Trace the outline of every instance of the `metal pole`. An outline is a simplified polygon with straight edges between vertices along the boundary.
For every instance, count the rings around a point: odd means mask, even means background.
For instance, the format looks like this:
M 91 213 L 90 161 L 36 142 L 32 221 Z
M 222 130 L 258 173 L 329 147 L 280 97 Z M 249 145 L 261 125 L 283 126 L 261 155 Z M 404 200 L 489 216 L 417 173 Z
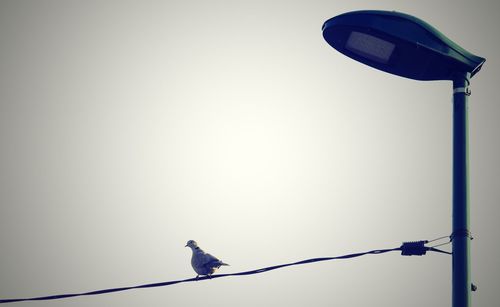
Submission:
M 456 76 L 453 81 L 453 186 L 452 215 L 453 221 L 452 244 L 452 307 L 470 307 L 471 300 L 470 259 L 470 245 L 469 216 L 469 197 L 468 160 L 468 97 L 470 93 L 468 89 L 470 73 L 461 73 Z

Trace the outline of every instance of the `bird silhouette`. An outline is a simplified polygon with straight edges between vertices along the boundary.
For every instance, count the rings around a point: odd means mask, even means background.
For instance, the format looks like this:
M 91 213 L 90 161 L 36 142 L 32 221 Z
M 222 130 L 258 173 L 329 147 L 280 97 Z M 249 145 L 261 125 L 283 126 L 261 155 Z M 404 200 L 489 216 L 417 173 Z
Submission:
M 214 256 L 210 254 L 206 253 L 198 246 L 197 242 L 193 240 L 189 240 L 185 247 L 191 247 L 192 253 L 191 264 L 194 270 L 197 274 L 196 278 L 199 278 L 200 275 L 206 275 L 209 277 L 218 269 L 222 266 L 226 266 L 230 265 L 223 262 Z

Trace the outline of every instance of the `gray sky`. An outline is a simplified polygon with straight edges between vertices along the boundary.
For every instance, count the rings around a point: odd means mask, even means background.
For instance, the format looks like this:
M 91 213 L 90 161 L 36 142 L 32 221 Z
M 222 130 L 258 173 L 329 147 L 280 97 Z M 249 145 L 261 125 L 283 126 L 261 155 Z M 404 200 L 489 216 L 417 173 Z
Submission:
M 482 71 L 472 79 L 470 103 L 471 227 L 475 239 L 472 243 L 472 276 L 479 289 L 473 296 L 473 305 L 491 306 L 500 301 L 500 251 L 498 247 L 500 183 L 498 102 L 500 5 L 495 1 L 70 1 L 1 1 L 0 13 L 0 298 L 35 296 L 84 291 L 194 277 L 186 241 L 194 238 L 202 248 L 229 263 L 220 273 L 236 272 L 315 257 L 333 256 L 401 245 L 402 241 L 434 238 L 451 233 L 451 84 L 447 82 L 420 82 L 389 75 L 352 61 L 329 47 L 321 35 L 323 21 L 347 11 L 363 9 L 395 10 L 418 16 L 470 51 L 488 59 Z M 422 257 L 404 257 L 394 253 L 282 269 L 262 274 L 47 302 L 18 303 L 14 306 L 388 306 L 450 306 L 451 257 L 435 253 Z

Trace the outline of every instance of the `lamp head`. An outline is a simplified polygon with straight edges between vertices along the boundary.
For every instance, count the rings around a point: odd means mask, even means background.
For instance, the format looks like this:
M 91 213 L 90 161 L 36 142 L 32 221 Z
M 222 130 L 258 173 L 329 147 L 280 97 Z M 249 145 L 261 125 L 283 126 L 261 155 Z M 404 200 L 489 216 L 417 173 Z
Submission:
M 472 76 L 478 72 L 485 61 L 484 58 L 474 55 L 453 42 L 429 24 L 413 16 L 393 11 L 355 11 L 336 16 L 326 21 L 322 28 L 324 39 L 335 49 L 353 59 L 380 70 L 393 74 L 417 80 L 453 80 L 453 76 L 458 72 L 469 72 Z

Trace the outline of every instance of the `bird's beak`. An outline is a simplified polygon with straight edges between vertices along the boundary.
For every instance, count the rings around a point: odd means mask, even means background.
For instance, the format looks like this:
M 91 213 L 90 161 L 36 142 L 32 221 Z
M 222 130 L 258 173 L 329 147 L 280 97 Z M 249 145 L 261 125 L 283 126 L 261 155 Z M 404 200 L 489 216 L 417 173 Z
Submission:
M 187 243 L 185 246 L 186 247 L 188 247 Z

